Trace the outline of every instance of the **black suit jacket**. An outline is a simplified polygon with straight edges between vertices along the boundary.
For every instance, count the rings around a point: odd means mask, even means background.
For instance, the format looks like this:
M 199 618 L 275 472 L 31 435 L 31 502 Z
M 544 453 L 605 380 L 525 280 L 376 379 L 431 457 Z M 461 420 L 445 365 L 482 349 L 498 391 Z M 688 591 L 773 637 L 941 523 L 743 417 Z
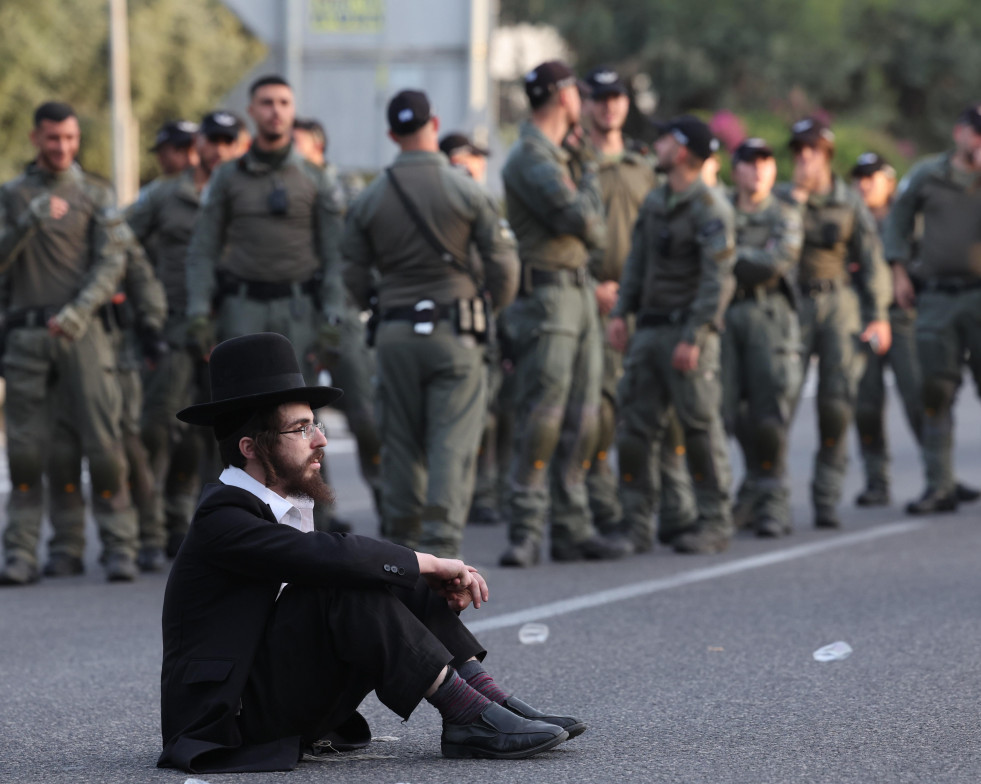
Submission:
M 299 757 L 299 737 L 284 738 L 259 745 L 243 744 L 236 717 L 251 668 L 282 582 L 320 587 L 414 586 L 420 577 L 415 553 L 404 547 L 355 535 L 301 532 L 276 522 L 269 506 L 245 490 L 223 485 L 208 485 L 168 578 L 162 614 L 163 656 L 161 679 L 161 707 L 163 750 L 157 766 L 181 768 L 190 772 L 279 771 L 295 767 Z

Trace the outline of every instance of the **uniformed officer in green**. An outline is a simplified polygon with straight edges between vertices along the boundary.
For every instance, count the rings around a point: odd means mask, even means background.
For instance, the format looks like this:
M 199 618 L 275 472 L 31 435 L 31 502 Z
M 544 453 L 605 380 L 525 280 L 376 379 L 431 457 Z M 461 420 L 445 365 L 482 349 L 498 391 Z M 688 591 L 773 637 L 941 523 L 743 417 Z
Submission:
M 177 175 L 184 170 L 197 165 L 197 151 L 195 145 L 195 137 L 198 131 L 198 125 L 185 119 L 165 122 L 157 132 L 153 146 L 149 149 L 156 157 L 161 169 L 162 177 L 167 178 Z
M 5 353 L 7 446 L 12 487 L 3 539 L 6 562 L 0 578 L 3 585 L 27 584 L 38 580 L 37 555 L 44 502 L 42 475 L 48 475 L 48 509 L 56 533 L 49 544 L 51 574 L 72 573 L 58 562 L 81 562 L 85 544 L 76 521 L 84 518 L 84 504 L 77 478 L 82 457 L 88 457 L 92 488 L 92 509 L 103 544 L 103 563 L 110 581 L 131 581 L 136 575 L 137 522 L 127 487 L 126 464 L 120 441 L 120 394 L 115 375 L 115 360 L 98 311 L 112 296 L 125 268 L 124 244 L 129 233 L 115 208 L 110 186 L 83 171 L 75 161 L 80 141 L 79 122 L 70 105 L 49 101 L 36 109 L 31 137 L 38 155 L 22 175 L 0 187 L 0 301 L 5 317 L 6 341 Z
M 538 562 L 547 519 L 551 524 L 551 557 L 557 561 L 618 558 L 630 553 L 629 542 L 601 537 L 593 525 L 584 478 L 596 444 L 602 365 L 602 354 L 595 295 L 587 265 L 591 253 L 602 253 L 606 240 L 605 222 L 595 163 L 582 156 L 578 162 L 578 182 L 571 176 L 571 153 L 561 146 L 580 121 L 581 103 L 576 77 L 565 63 L 548 60 L 526 75 L 525 88 L 531 107 L 531 118 L 522 125 L 518 142 L 512 148 L 503 171 L 508 215 L 517 237 L 522 268 L 519 296 L 506 315 L 515 364 L 517 396 L 514 452 L 511 475 L 509 535 L 510 545 L 500 558 L 501 566 L 529 566 Z
M 916 345 L 922 373 L 923 425 L 921 443 L 926 483 L 923 496 L 907 505 L 909 514 L 929 514 L 956 510 L 959 500 L 953 466 L 953 404 L 961 381 L 963 365 L 967 362 L 977 383 L 981 385 L 981 235 L 981 106 L 970 106 L 958 118 L 953 131 L 954 150 L 921 161 L 903 179 L 885 227 L 885 251 L 893 270 L 896 304 L 901 307 L 917 306 Z M 918 258 L 911 252 L 915 223 L 923 216 Z M 918 282 L 918 291 L 912 286 L 912 274 Z
M 589 141 L 597 156 L 600 186 L 606 219 L 607 243 L 605 253 L 592 255 L 590 270 L 597 283 L 596 299 L 600 317 L 601 334 L 605 335 L 609 314 L 616 302 L 623 266 L 630 249 L 632 231 L 640 205 L 657 182 L 652 156 L 633 149 L 633 141 L 625 139 L 622 130 L 630 107 L 627 87 L 615 70 L 602 66 L 592 70 L 584 80 L 589 93 L 583 108 L 588 119 Z M 603 373 L 598 442 L 586 479 L 594 522 L 599 530 L 608 534 L 619 530 L 622 514 L 618 496 L 617 479 L 610 467 L 610 454 L 615 438 L 617 385 L 623 373 L 622 355 L 603 340 Z M 660 460 L 660 494 L 658 532 L 662 539 L 669 540 L 678 531 L 691 525 L 697 515 L 690 476 L 685 462 L 683 435 L 676 416 L 672 413 L 662 446 Z
M 154 268 L 165 288 L 168 311 L 162 335 L 169 348 L 145 373 L 141 434 L 157 484 L 156 499 L 162 505 L 152 517 L 141 516 L 141 547 L 147 565 L 159 561 L 158 552 L 162 547 L 170 558 L 176 556 L 197 501 L 199 468 L 204 450 L 200 434 L 176 420 L 176 412 L 205 398 L 207 391 L 201 387 L 208 374 L 202 359 L 188 351 L 186 327 L 187 287 L 186 258 L 203 192 L 217 166 L 235 158 L 240 122 L 232 113 L 217 111 L 203 117 L 195 144 L 197 162 L 174 177 L 157 179 L 142 190 L 138 201 L 128 208 L 125 215 L 138 240 L 153 251 Z
M 451 167 L 438 148 L 439 123 L 424 92 L 406 90 L 393 97 L 387 108 L 390 136 L 401 150 L 393 165 L 375 179 L 349 208 L 343 242 L 344 280 L 357 306 L 365 309 L 376 285 L 381 320 L 376 337 L 378 422 L 382 441 L 383 533 L 394 542 L 445 557 L 459 557 L 473 483 L 475 459 L 486 410 L 482 342 L 487 339 L 488 312 L 510 302 L 517 284 L 517 263 L 513 236 L 488 193 L 468 177 Z M 484 271 L 481 279 L 470 261 L 471 242 L 475 243 Z
M 249 111 L 258 131 L 252 146 L 243 157 L 220 166 L 211 178 L 193 234 L 187 256 L 187 335 L 193 349 L 206 357 L 216 338 L 211 315 L 215 313 L 217 340 L 264 331 L 278 332 L 291 340 L 301 366 L 313 371 L 308 355 L 315 342 L 338 346 L 344 299 L 338 244 L 342 228 L 343 196 L 332 173 L 305 160 L 291 143 L 295 111 L 292 88 L 279 76 L 266 76 L 255 81 L 251 86 Z
M 803 240 L 802 208 L 795 200 L 776 197 L 772 192 L 778 170 L 772 150 L 762 138 L 746 138 L 732 155 L 734 189 L 732 199 L 735 211 L 736 245 L 734 272 L 736 288 L 727 311 L 722 343 L 723 409 L 727 430 L 736 436 L 744 453 L 750 525 L 760 537 L 777 537 L 791 531 L 790 490 L 786 475 L 787 440 L 794 400 L 800 381 L 800 327 L 796 309 L 795 275 Z
M 344 413 L 349 429 L 356 441 L 362 477 L 372 490 L 377 512 L 381 515 L 380 443 L 373 411 L 372 379 L 375 372 L 374 354 L 367 344 L 365 325 L 361 311 L 350 302 L 346 302 L 340 325 L 342 335 L 338 345 L 328 343 L 318 360 L 331 375 L 333 384 L 346 391 L 334 405 Z M 332 177 L 337 177 L 336 169 L 326 158 L 327 138 L 325 129 L 319 121 L 312 119 L 296 119 L 293 130 L 293 143 L 305 158 L 319 167 L 329 169 Z M 318 530 L 340 530 L 331 505 L 322 504 L 315 507 L 315 522 Z M 357 193 L 345 193 L 345 202 L 350 203 L 363 187 L 363 183 Z M 350 525 L 342 523 L 349 531 Z
M 815 527 L 839 528 L 841 523 L 838 511 L 848 459 L 847 432 L 854 413 L 857 388 L 864 366 L 864 357 L 858 345 L 865 341 L 876 354 L 888 352 L 891 336 L 887 310 L 891 299 L 891 287 L 875 222 L 856 191 L 832 171 L 831 162 L 835 147 L 834 132 L 818 118 L 804 118 L 793 125 L 789 144 L 794 156 L 793 184 L 780 192 L 804 204 L 804 241 L 798 275 L 802 340 L 802 379 L 813 355 L 819 358 L 817 400 L 819 444 L 811 488 Z M 854 267 L 858 285 L 851 277 L 850 266 Z
M 705 123 L 688 115 L 673 119 L 655 145 L 659 169 L 667 173 L 667 181 L 649 194 L 640 210 L 615 307 L 606 332 L 611 345 L 622 353 L 628 346 L 627 316 L 636 315 L 636 332 L 630 339 L 618 395 L 619 412 L 617 443 L 625 531 L 641 551 L 653 546 L 653 477 L 670 410 L 676 410 L 684 431 L 687 459 L 694 487 L 698 516 L 691 529 L 677 534 L 670 543 L 680 553 L 712 553 L 727 549 L 732 531 L 729 503 L 730 467 L 721 411 L 720 358 L 720 328 L 731 291 L 731 272 L 734 259 L 733 210 L 723 196 L 700 179 L 701 166 L 719 144 Z

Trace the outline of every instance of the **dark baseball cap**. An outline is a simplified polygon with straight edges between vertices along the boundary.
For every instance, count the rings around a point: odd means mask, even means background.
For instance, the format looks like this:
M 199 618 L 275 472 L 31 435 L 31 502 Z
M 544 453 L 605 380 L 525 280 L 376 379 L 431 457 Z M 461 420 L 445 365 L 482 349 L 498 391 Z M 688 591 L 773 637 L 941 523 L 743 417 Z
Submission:
M 216 111 L 205 115 L 200 125 L 200 131 L 206 138 L 221 137 L 228 138 L 233 140 L 237 138 L 244 125 L 241 119 L 232 113 L 224 111 Z
M 432 117 L 430 102 L 424 91 L 404 90 L 395 95 L 388 104 L 387 115 L 390 130 L 397 135 L 409 135 L 423 127 Z
M 671 120 L 665 127 L 665 134 L 671 135 L 696 156 L 704 160 L 709 158 L 719 150 L 719 143 L 712 133 L 708 125 L 693 115 L 681 115 Z
M 164 123 L 157 132 L 154 143 L 149 151 L 154 152 L 164 145 L 169 144 L 179 148 L 189 146 L 193 141 L 194 135 L 198 130 L 198 125 L 188 120 L 178 120 Z
M 963 124 L 970 125 L 976 133 L 981 133 L 981 106 L 970 106 L 961 112 L 958 118 L 958 124 Z
M 869 177 L 877 172 L 891 167 L 881 156 L 874 152 L 866 152 L 859 155 L 850 173 L 852 178 L 856 178 Z
M 794 123 L 791 127 L 791 137 L 787 145 L 793 149 L 806 146 L 815 147 L 822 143 L 833 148 L 835 143 L 835 135 L 826 122 L 816 117 L 808 117 Z
M 760 159 L 773 158 L 774 154 L 772 149 L 764 139 L 757 137 L 751 137 L 742 141 L 733 153 L 732 158 L 733 165 L 742 162 L 752 162 Z
M 560 60 L 550 60 L 539 65 L 525 75 L 525 90 L 533 109 L 544 104 L 554 94 L 566 87 L 578 84 L 575 74 L 569 66 Z
M 584 83 L 588 91 L 589 97 L 597 99 L 615 95 L 628 95 L 629 93 L 626 85 L 616 70 L 605 66 L 601 66 L 590 71 L 584 79 Z
M 490 153 L 488 149 L 480 147 L 474 144 L 467 135 L 457 132 L 446 134 L 439 144 L 439 148 L 447 157 L 451 157 L 456 154 L 466 153 L 489 157 Z

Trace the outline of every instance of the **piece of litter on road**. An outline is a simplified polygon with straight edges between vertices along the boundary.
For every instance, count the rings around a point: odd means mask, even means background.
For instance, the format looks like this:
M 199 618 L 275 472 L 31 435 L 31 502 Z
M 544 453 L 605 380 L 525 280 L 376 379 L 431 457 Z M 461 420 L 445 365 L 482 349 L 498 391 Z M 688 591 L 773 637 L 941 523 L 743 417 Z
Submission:
M 724 647 L 720 646 L 708 646 L 708 651 L 711 652 L 724 652 Z
M 815 651 L 813 657 L 816 661 L 823 662 L 838 661 L 847 658 L 853 651 L 850 645 L 843 641 L 838 641 L 825 646 Z
M 373 736 L 371 739 L 372 742 L 397 742 L 401 739 L 395 736 Z
M 196 778 L 188 778 L 183 784 L 210 784 L 209 782 Z
M 549 633 L 549 629 L 547 625 L 539 623 L 527 623 L 520 627 L 518 635 L 519 639 L 522 644 L 538 644 L 543 643 L 547 640 Z

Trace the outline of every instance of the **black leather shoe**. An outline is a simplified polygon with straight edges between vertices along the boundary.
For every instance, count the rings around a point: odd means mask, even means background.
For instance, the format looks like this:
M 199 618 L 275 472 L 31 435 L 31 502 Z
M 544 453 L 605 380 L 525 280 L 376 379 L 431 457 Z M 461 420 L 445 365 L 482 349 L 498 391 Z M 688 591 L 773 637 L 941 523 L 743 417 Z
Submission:
M 581 734 L 587 729 L 587 725 L 576 718 L 549 714 L 546 714 L 510 695 L 502 705 L 512 712 L 526 719 L 541 721 L 558 726 L 567 732 L 569 740 Z
M 855 504 L 860 507 L 888 506 L 891 501 L 890 494 L 888 488 L 881 486 L 869 486 L 855 498 Z
M 503 567 L 517 567 L 526 568 L 536 565 L 540 559 L 540 548 L 538 544 L 529 539 L 525 539 L 520 542 L 510 544 L 500 558 L 499 565 Z
M 702 528 L 676 537 L 673 543 L 674 551 L 681 554 L 711 554 L 720 553 L 728 549 L 730 542 L 730 536 L 723 532 L 710 528 Z
M 556 562 L 572 562 L 582 560 L 613 560 L 625 557 L 634 553 L 634 547 L 630 541 L 618 535 L 606 537 L 597 534 L 581 542 L 568 545 L 557 545 L 553 544 L 550 551 L 551 559 Z
M 955 488 L 956 497 L 959 503 L 969 503 L 977 501 L 981 496 L 981 492 L 977 489 L 958 482 Z
M 80 575 L 84 573 L 84 565 L 81 558 L 60 553 L 51 554 L 43 569 L 43 576 L 55 578 Z
M 167 562 L 165 553 L 162 548 L 150 547 L 144 547 L 140 549 L 137 558 L 137 566 L 141 572 L 159 572 L 165 569 Z
M 135 580 L 137 576 L 137 567 L 135 561 L 130 555 L 120 552 L 115 552 L 107 555 L 104 562 L 107 580 L 110 582 L 131 582 Z
M 19 586 L 31 584 L 37 582 L 40 576 L 36 566 L 21 558 L 13 557 L 8 560 L 4 568 L 0 573 L 0 586 Z
M 560 727 L 543 721 L 529 720 L 493 702 L 472 723 L 465 725 L 443 724 L 441 739 L 441 753 L 447 758 L 476 758 L 521 759 L 529 757 L 551 748 L 568 739 L 569 734 Z
M 956 511 L 959 501 L 956 491 L 945 494 L 942 494 L 928 488 L 920 499 L 907 503 L 906 512 L 911 515 L 925 515 Z

